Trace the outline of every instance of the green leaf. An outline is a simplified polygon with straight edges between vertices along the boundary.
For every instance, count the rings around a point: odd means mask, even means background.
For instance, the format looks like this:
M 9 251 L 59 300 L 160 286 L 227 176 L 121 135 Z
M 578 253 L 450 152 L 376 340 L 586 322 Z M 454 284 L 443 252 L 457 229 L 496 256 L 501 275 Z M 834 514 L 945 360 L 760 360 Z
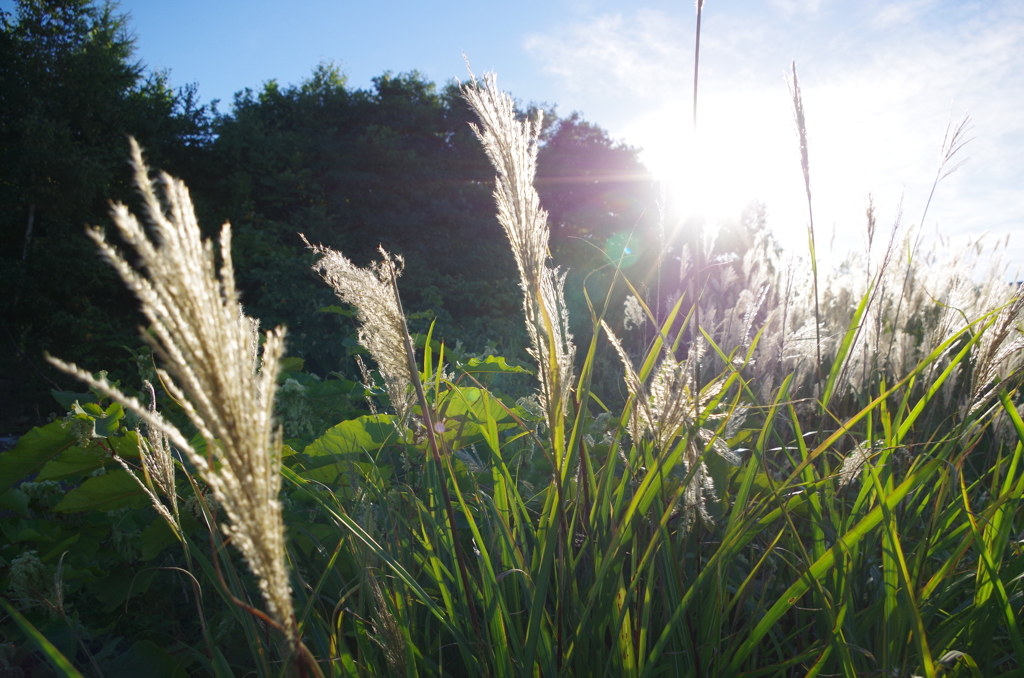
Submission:
M 324 306 L 317 310 L 317 313 L 329 313 L 336 314 L 348 317 L 354 317 L 356 312 L 349 308 L 345 308 L 335 305 L 328 306 Z
M 104 413 L 102 417 L 96 419 L 95 426 L 95 432 L 97 436 L 108 438 L 114 436 L 120 428 L 120 423 L 125 414 L 123 408 L 120 404 L 115 402 L 110 405 Z
M 46 426 L 34 428 L 20 438 L 14 448 L 0 454 L 0 492 L 4 491 L 30 474 L 38 472 L 44 465 L 75 444 L 76 438 L 63 428 L 60 421 L 56 421 Z
M 196 433 L 189 441 L 189 444 L 198 456 L 205 457 L 207 452 L 207 443 L 205 438 L 200 433 Z
M 308 457 L 339 456 L 376 450 L 397 437 L 391 415 L 367 415 L 343 422 L 331 428 L 315 441 L 305 448 L 304 452 Z
M 51 389 L 51 393 L 57 402 L 63 407 L 65 411 L 71 411 L 76 401 L 81 405 L 89 403 L 98 403 L 98 396 L 92 392 L 84 393 L 64 392 Z
M 331 400 L 341 399 L 353 394 L 357 394 L 361 397 L 365 389 L 362 384 L 352 381 L 344 379 L 331 379 L 326 381 L 312 383 L 307 385 L 307 395 L 309 399 L 315 401 L 322 400 L 326 401 Z
M 532 372 L 524 367 L 509 365 L 504 357 L 496 356 L 489 356 L 484 359 L 474 358 L 465 363 L 457 366 L 464 371 L 472 373 L 511 373 L 532 374 Z
M 68 448 L 55 459 L 48 462 L 41 470 L 36 479 L 38 481 L 51 480 L 89 473 L 111 461 L 110 456 L 103 449 L 96 445 L 91 445 L 86 448 L 76 447 Z
M 279 372 L 302 372 L 304 365 L 304 360 L 301 358 L 290 356 L 282 359 L 281 358 Z
M 76 533 L 68 537 L 52 548 L 41 557 L 41 561 L 45 563 L 50 562 L 59 558 L 69 550 L 69 548 L 79 541 L 82 535 L 81 531 Z
M 23 542 L 48 541 L 53 540 L 51 536 L 44 535 L 32 527 L 25 527 L 20 529 L 11 541 L 14 543 Z
M 0 493 L 0 509 L 11 510 L 25 515 L 29 499 L 28 495 L 16 488 L 10 488 Z
M 499 401 L 485 391 L 475 387 L 455 388 L 448 392 L 442 403 L 438 405 L 439 423 L 444 425 L 445 429 L 444 437 L 455 450 L 483 439 L 484 427 L 488 426 L 488 421 L 498 430 L 504 430 L 516 424 L 508 421 L 509 414 Z
M 139 459 L 139 439 L 138 434 L 134 431 L 127 431 L 124 435 L 112 437 L 107 439 L 107 443 L 114 452 L 119 456 L 126 459 Z
M 149 561 L 156 557 L 165 547 L 179 543 L 178 539 L 163 517 L 159 517 L 141 532 L 140 541 L 141 561 Z
M 137 506 L 149 499 L 136 480 L 124 469 L 115 469 L 103 475 L 90 478 L 79 487 L 69 492 L 53 510 L 61 512 L 96 511 L 110 511 L 126 506 Z
M 375 476 L 386 480 L 390 475 L 392 468 L 388 465 L 379 465 L 368 462 L 359 462 L 346 460 L 338 463 L 331 463 L 301 472 L 301 477 L 311 481 L 322 483 L 336 490 L 343 486 L 348 487 L 352 485 L 353 475 L 357 476 L 360 481 Z

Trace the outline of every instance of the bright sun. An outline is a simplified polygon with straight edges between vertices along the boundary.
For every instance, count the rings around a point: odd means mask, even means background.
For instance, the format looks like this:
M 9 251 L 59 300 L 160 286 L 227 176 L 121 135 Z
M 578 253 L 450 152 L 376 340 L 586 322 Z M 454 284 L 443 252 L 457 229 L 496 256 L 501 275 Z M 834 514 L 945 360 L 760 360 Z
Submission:
M 680 102 L 651 111 L 629 134 L 643 150 L 642 159 L 664 186 L 669 198 L 687 214 L 702 214 L 710 220 L 735 219 L 751 200 L 759 200 L 768 206 L 772 231 L 785 242 L 805 233 L 806 205 L 801 210 L 802 186 L 795 138 L 784 95 L 780 98 L 776 92 L 755 93 L 747 92 L 740 94 L 713 94 L 702 99 L 697 132 L 693 131 L 691 105 Z
M 778 88 L 701 94 L 697 132 L 693 131 L 692 102 L 679 100 L 647 112 L 627 131 L 630 142 L 643 148 L 642 160 L 664 186 L 669 201 L 684 215 L 702 214 L 710 221 L 735 219 L 753 199 L 766 206 L 768 228 L 784 248 L 796 252 L 806 251 L 808 214 L 791 101 L 784 85 Z M 862 247 L 864 215 L 868 189 L 872 192 L 876 206 L 893 211 L 902 199 L 903 184 L 872 182 L 880 158 L 885 158 L 884 145 L 894 140 L 865 138 L 855 133 L 860 123 L 850 105 L 850 94 L 821 92 L 815 100 L 815 114 L 809 121 L 811 179 L 819 256 L 842 256 L 851 248 Z

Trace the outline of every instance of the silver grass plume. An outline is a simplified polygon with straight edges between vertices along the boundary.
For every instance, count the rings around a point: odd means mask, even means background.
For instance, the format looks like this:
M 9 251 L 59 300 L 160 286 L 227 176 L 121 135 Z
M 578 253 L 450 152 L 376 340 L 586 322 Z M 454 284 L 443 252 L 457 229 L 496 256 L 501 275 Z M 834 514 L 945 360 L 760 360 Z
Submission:
M 186 414 L 207 442 L 207 455 L 200 455 L 174 426 L 135 399 L 76 366 L 51 358 L 52 363 L 127 407 L 187 456 L 228 516 L 223 529 L 256 576 L 269 613 L 293 643 L 297 638 L 286 562 L 284 526 L 278 496 L 280 491 L 281 435 L 272 418 L 278 368 L 283 349 L 284 328 L 266 333 L 259 369 L 254 364 L 254 323 L 240 311 L 230 250 L 231 226 L 224 224 L 220 236 L 221 268 L 217 270 L 213 242 L 203 239 L 186 186 L 165 174 L 151 182 L 138 145 L 130 140 L 135 179 L 156 239 L 152 241 L 134 215 L 122 204 L 113 205 L 112 216 L 121 237 L 132 247 L 140 263 L 136 269 L 94 227 L 88 233 L 139 300 L 155 336 L 144 335 L 165 368 L 156 370 L 169 394 L 181 403 Z M 162 185 L 162 196 L 157 196 L 157 184 Z
M 565 412 L 572 385 L 575 348 L 568 330 L 568 319 L 563 292 L 565 273 L 547 265 L 549 233 L 546 211 L 540 207 L 539 197 L 534 187 L 539 138 L 543 117 L 541 111 L 532 122 L 517 120 L 513 100 L 508 94 L 498 89 L 495 74 L 487 73 L 480 84 L 475 78 L 462 89 L 463 96 L 480 119 L 480 126 L 470 124 L 497 172 L 495 192 L 498 219 L 508 236 L 520 275 L 527 329 L 531 343 L 530 354 L 537 361 L 541 401 L 549 417 L 549 425 L 553 430 L 557 423 L 552 418 L 556 411 Z
M 739 464 L 740 458 L 728 445 L 725 440 L 733 435 L 745 416 L 745 410 L 739 410 L 731 415 L 727 413 L 711 413 L 706 415 L 706 421 L 721 421 L 728 418 L 724 435 L 720 436 L 710 429 L 698 427 L 695 417 L 713 399 L 721 393 L 722 383 L 717 381 L 707 385 L 701 393 L 696 386 L 695 363 L 701 359 L 702 344 L 695 345 L 689 358 L 679 363 L 667 348 L 648 385 L 644 385 L 621 344 L 608 325 L 602 320 L 602 327 L 624 364 L 626 388 L 635 401 L 630 420 L 630 434 L 637 445 L 646 434 L 651 437 L 656 449 L 668 454 L 678 437 L 685 437 L 684 465 L 690 477 L 685 493 L 686 524 L 690 524 L 697 513 L 706 524 L 714 523 L 706 508 L 706 499 L 716 499 L 714 483 L 702 458 L 702 448 L 706 446 L 731 464 Z
M 838 472 L 839 489 L 844 489 L 850 486 L 854 481 L 860 477 L 865 464 L 875 452 L 884 447 L 885 440 L 875 440 L 873 444 L 869 441 L 864 441 L 860 443 L 844 457 L 842 464 Z
M 623 328 L 627 330 L 642 327 L 646 321 L 646 317 L 638 300 L 634 295 L 627 295 L 624 304 L 624 313 Z
M 1020 372 L 1020 354 L 1024 347 L 1024 334 L 1021 330 L 1021 323 L 1024 318 L 1024 292 L 1018 290 L 999 312 L 992 327 L 987 330 L 982 338 L 978 349 L 972 356 L 973 368 L 971 386 L 971 394 L 966 413 L 971 414 L 979 409 L 993 396 L 1010 374 Z
M 391 612 L 385 595 L 372 571 L 368 570 L 367 574 L 373 599 L 371 606 L 374 633 L 369 636 L 382 650 L 391 675 L 400 676 L 406 674 L 407 661 L 406 656 L 406 642 L 399 623 Z
M 310 245 L 306 240 L 307 245 L 321 257 L 313 267 L 334 290 L 340 300 L 356 307 L 359 322 L 358 339 L 374 359 L 384 380 L 386 389 L 401 425 L 405 423 L 411 409 L 413 396 L 411 380 L 420 378 L 411 372 L 405 349 L 405 337 L 408 332 L 404 316 L 400 310 L 392 277 L 400 274 L 404 262 L 400 256 L 392 256 L 381 248 L 383 261 L 371 263 L 366 269 L 356 266 L 341 253 L 326 247 Z
M 120 464 L 136 481 L 149 498 L 155 509 L 163 517 L 178 539 L 184 543 L 179 514 L 175 483 L 175 461 L 166 434 L 152 426 L 147 426 L 147 434 L 144 438 L 137 425 L 135 432 L 138 438 L 138 449 L 142 466 L 142 478 L 119 456 L 114 457 Z M 155 414 L 156 399 L 155 392 L 149 381 L 143 381 L 150 395 L 149 413 Z M 170 509 L 158 498 L 161 493 L 170 502 Z

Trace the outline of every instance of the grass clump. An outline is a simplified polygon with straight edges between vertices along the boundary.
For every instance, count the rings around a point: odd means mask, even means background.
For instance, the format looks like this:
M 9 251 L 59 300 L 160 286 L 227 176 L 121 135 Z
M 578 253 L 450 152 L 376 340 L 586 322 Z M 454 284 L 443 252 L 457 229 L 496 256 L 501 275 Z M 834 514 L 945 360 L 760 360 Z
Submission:
M 447 363 L 444 344 L 410 336 L 402 310 L 396 259 L 359 269 L 341 254 L 318 246 L 318 269 L 362 323 L 359 337 L 382 377 L 351 391 L 391 406 L 340 423 L 300 450 L 285 445 L 271 415 L 283 347 L 283 329 L 265 334 L 259 360 L 255 325 L 237 307 L 227 229 L 221 237 L 219 273 L 211 244 L 201 240 L 184 187 L 166 178 L 168 213 L 155 196 L 137 149 L 132 152 L 157 243 L 120 207 L 115 221 L 141 263 L 133 267 L 95 234 L 105 254 L 142 301 L 162 364 L 161 381 L 200 434 L 191 440 L 136 400 L 73 366 L 64 367 L 134 412 L 178 451 L 178 475 L 148 494 L 165 520 L 176 520 L 157 495 L 212 496 L 227 516 L 224 530 L 255 576 L 255 587 L 238 573 L 212 528 L 208 550 L 192 539 L 205 526 L 175 523 L 196 570 L 235 611 L 252 659 L 227 659 L 204 624 L 207 658 L 196 659 L 212 674 L 379 676 L 658 676 L 923 675 L 1018 676 L 1024 670 L 1022 516 L 1024 431 L 1018 403 L 1023 296 L 994 273 L 978 283 L 969 260 L 937 263 L 895 226 L 879 258 L 850 259 L 831 273 L 782 257 L 765 241 L 734 264 L 694 272 L 692 290 L 658 316 L 623 275 L 613 283 L 631 290 L 631 323 L 641 314 L 655 326 L 654 338 L 636 365 L 605 321 L 612 294 L 590 307 L 593 332 L 577 359 L 563 300 L 564 274 L 548 263 L 546 215 L 533 188 L 539 121 L 521 120 L 492 75 L 462 90 L 481 121 L 476 132 L 496 169 L 496 207 L 520 273 L 538 397 L 516 401 L 482 386 L 487 374 L 524 372 L 495 356 Z M 591 389 L 595 355 L 605 338 L 623 360 L 626 405 L 611 412 Z M 218 512 L 207 504 L 198 512 L 211 528 Z M 246 597 L 258 590 L 265 614 Z M 798 117 L 804 114 L 793 74 Z

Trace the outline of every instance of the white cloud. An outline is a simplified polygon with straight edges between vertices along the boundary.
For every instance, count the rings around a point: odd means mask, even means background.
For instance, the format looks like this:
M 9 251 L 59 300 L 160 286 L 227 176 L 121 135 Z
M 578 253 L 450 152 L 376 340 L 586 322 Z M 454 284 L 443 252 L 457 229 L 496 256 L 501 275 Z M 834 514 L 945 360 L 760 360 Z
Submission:
M 771 5 L 785 14 L 790 15 L 804 13 L 817 13 L 822 4 L 821 0 L 771 0 Z
M 874 27 L 882 29 L 898 26 L 903 26 L 921 16 L 924 11 L 932 8 L 937 4 L 937 0 L 908 0 L 898 1 L 893 0 L 882 3 L 877 9 L 872 21 Z
M 656 10 L 641 9 L 634 15 L 606 14 L 544 34 L 530 34 L 524 41 L 525 50 L 541 63 L 544 71 L 561 78 L 570 91 L 584 92 L 589 95 L 620 96 L 625 92 L 643 99 L 657 98 L 664 89 L 678 87 L 689 53 L 677 40 L 683 28 L 681 20 Z

